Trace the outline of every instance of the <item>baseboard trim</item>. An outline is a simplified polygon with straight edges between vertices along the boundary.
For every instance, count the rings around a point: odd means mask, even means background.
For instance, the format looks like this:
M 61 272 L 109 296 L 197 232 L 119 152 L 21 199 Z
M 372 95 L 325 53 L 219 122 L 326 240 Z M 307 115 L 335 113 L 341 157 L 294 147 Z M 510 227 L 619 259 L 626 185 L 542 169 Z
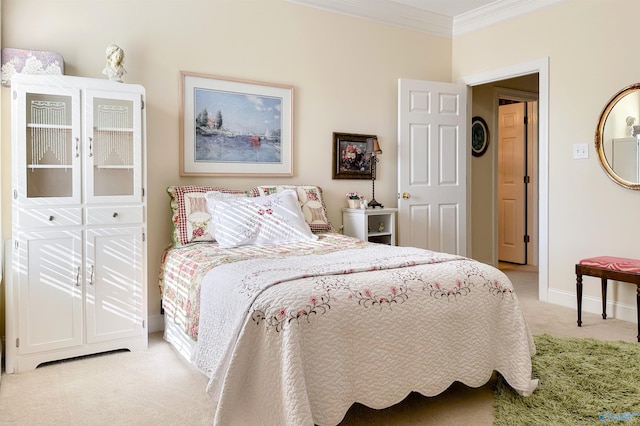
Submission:
M 606 308 L 607 314 L 607 318 L 614 318 L 635 323 L 637 320 L 637 309 L 636 305 L 625 304 L 608 300 Z M 570 308 L 576 311 L 576 320 L 577 318 L 577 304 L 576 293 L 568 291 L 549 288 L 548 291 L 548 302 L 554 304 Z M 592 296 L 583 295 L 582 306 L 582 313 L 587 312 L 597 314 L 602 314 L 602 303 L 601 298 Z
M 158 332 L 159 331 L 163 331 L 164 329 L 164 316 L 160 314 L 156 314 L 154 315 L 150 315 L 148 318 L 148 333 Z

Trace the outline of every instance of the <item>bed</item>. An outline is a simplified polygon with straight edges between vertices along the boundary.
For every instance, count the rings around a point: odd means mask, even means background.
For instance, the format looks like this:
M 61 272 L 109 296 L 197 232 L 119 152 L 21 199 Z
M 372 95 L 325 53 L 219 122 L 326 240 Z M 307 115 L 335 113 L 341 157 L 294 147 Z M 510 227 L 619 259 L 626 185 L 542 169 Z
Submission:
M 538 384 L 531 377 L 531 357 L 536 350 L 510 280 L 498 269 L 464 257 L 408 247 L 396 247 L 365 242 L 334 232 L 326 217 L 321 188 L 311 186 L 263 186 L 245 192 L 212 187 L 170 187 L 174 244 L 163 253 L 160 282 L 165 318 L 165 339 L 210 379 L 206 390 L 216 405 L 215 424 L 310 425 L 337 425 L 352 404 L 358 402 L 376 409 L 388 407 L 404 399 L 411 391 L 434 397 L 457 381 L 472 387 L 483 386 L 497 370 L 517 393 L 530 395 Z

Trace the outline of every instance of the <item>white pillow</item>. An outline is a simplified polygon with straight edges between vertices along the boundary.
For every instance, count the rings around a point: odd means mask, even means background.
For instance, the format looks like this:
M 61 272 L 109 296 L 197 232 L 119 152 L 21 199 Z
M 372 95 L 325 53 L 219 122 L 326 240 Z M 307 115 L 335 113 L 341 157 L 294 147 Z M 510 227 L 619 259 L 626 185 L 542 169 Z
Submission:
M 297 193 L 291 189 L 274 194 L 260 197 L 239 198 L 215 191 L 206 193 L 207 204 L 215 227 L 215 237 L 220 247 L 234 247 L 244 245 L 264 245 L 316 240 L 318 237 L 312 233 L 302 214 L 297 198 Z

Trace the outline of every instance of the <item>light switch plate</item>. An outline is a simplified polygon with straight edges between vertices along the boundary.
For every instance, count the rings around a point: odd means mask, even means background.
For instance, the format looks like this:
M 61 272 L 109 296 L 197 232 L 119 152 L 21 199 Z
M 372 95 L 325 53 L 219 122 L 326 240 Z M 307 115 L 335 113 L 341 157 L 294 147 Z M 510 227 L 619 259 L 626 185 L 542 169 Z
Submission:
M 576 159 L 588 159 L 589 157 L 588 144 L 573 144 L 573 158 Z

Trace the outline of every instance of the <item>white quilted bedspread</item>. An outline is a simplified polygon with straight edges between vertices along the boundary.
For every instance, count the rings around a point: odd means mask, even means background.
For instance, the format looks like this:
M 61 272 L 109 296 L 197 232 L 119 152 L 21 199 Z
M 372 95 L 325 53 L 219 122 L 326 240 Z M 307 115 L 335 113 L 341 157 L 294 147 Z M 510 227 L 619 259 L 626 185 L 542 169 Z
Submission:
M 497 370 L 517 392 L 528 396 L 538 383 L 531 379 L 531 358 L 535 348 L 511 284 L 505 275 L 493 267 L 461 257 L 412 248 L 373 245 L 369 247 L 321 255 L 299 256 L 281 259 L 255 259 L 218 266 L 207 274 L 202 284 L 200 299 L 200 329 L 193 362 L 210 378 L 208 391 L 217 402 L 215 425 L 337 425 L 355 401 L 373 408 L 384 408 L 399 402 L 413 390 L 427 396 L 438 395 L 456 380 L 472 387 L 483 386 Z

